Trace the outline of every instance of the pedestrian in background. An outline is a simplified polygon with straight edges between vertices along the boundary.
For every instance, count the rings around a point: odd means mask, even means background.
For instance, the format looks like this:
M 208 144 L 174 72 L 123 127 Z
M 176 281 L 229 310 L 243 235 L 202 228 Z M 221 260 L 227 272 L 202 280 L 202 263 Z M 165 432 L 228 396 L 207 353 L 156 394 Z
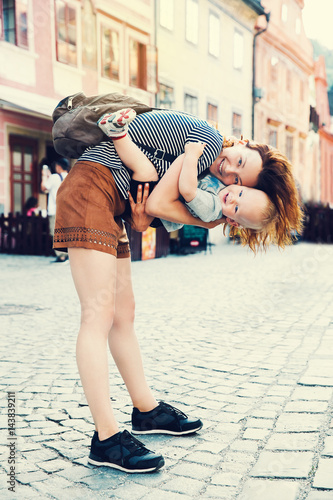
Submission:
M 48 166 L 43 164 L 42 173 L 41 190 L 46 193 L 48 193 L 48 198 L 47 211 L 49 222 L 49 230 L 53 240 L 54 234 L 56 207 L 56 200 L 57 192 L 62 182 L 68 174 L 69 168 L 69 161 L 65 158 L 59 158 L 54 163 L 54 167 L 55 173 L 52 174 Z M 57 250 L 54 250 L 56 254 L 56 258 L 55 262 L 65 262 L 68 258 L 68 254 Z
M 35 197 L 32 196 L 27 199 L 27 200 L 24 207 L 24 213 L 29 217 L 35 214 L 37 215 L 40 209 L 38 205 L 38 199 Z

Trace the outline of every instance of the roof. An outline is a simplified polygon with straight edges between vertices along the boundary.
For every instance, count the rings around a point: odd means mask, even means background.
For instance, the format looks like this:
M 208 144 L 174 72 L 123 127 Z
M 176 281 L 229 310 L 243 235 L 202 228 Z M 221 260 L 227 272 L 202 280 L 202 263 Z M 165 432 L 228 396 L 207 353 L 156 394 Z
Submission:
M 250 6 L 258 15 L 264 15 L 265 13 L 264 7 L 261 5 L 261 1 L 259 0 L 243 0 L 243 2 Z

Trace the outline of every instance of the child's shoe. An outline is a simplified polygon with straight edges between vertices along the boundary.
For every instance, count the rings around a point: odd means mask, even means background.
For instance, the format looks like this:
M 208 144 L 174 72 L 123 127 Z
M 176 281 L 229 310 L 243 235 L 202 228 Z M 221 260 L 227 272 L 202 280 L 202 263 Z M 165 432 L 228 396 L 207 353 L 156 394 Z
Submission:
M 126 136 L 128 128 L 128 124 L 136 118 L 136 113 L 134 109 L 129 108 L 125 108 L 110 114 L 105 114 L 99 119 L 97 123 L 100 129 L 109 137 L 113 139 L 119 139 Z

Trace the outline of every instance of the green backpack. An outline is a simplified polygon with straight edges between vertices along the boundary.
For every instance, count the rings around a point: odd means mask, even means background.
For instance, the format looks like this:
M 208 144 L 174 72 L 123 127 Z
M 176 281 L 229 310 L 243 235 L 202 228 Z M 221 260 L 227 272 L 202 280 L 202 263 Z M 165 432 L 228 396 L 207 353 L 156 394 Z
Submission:
M 61 100 L 53 112 L 52 116 L 53 122 L 52 133 L 55 151 L 62 156 L 70 158 L 79 158 L 87 147 L 93 146 L 109 139 L 98 126 L 97 122 L 101 116 L 107 113 L 111 113 L 127 107 L 134 109 L 137 114 L 152 111 L 152 108 L 147 105 L 140 102 L 134 98 L 117 93 L 112 93 L 87 97 L 82 91 L 78 93 L 67 97 Z

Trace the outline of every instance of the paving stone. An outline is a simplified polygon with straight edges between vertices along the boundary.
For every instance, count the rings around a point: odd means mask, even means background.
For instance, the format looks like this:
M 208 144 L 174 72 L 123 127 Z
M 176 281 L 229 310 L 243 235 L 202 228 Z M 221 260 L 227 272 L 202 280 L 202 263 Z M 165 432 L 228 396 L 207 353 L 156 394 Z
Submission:
M 323 450 L 322 453 L 323 456 L 329 456 L 333 457 L 333 436 L 327 436 L 325 439 L 325 445 Z
M 45 481 L 50 476 L 44 472 L 40 470 L 39 471 L 33 472 L 22 473 L 18 473 L 16 477 L 17 481 L 18 482 L 24 484 L 29 484 L 41 481 Z
M 246 481 L 241 493 L 236 499 L 241 500 L 297 500 L 299 491 L 299 484 L 295 482 L 285 481 L 275 481 L 260 479 L 251 479 Z
M 333 387 L 333 368 L 331 360 L 323 358 L 318 358 L 309 360 L 308 368 L 299 381 L 300 384 L 305 385 L 314 386 L 312 385 L 326 386 Z
M 58 477 L 54 474 L 48 476 L 47 480 L 38 482 L 34 482 L 32 486 L 33 486 L 34 490 L 44 496 L 41 498 L 45 498 L 46 494 L 52 495 L 56 494 L 59 499 L 66 498 L 61 494 L 65 489 L 74 486 L 71 482 L 62 478 Z
M 31 461 L 37 463 L 40 461 L 43 461 L 55 459 L 59 457 L 58 453 L 56 451 L 46 448 L 41 448 L 37 450 L 28 451 L 24 452 L 23 455 L 26 459 Z
M 333 500 L 333 492 L 327 491 L 319 491 L 313 490 L 312 492 L 311 490 L 307 497 L 307 500 Z
M 195 451 L 205 451 L 217 454 L 221 453 L 227 446 L 227 444 L 216 442 L 205 441 L 205 442 L 198 444 L 200 445 L 195 446 Z
M 240 474 L 229 472 L 221 472 L 216 474 L 211 477 L 211 483 L 216 485 L 231 486 L 238 486 L 240 483 L 242 479 L 242 474 Z
M 270 432 L 270 430 L 266 429 L 251 428 L 247 428 L 243 434 L 243 439 L 263 440 L 265 439 Z
M 324 418 L 322 414 L 314 414 L 292 413 L 283 413 L 277 419 L 275 428 L 277 432 L 307 432 L 318 431 L 323 422 L 323 418 Z
M 187 477 L 189 477 L 195 479 L 203 479 L 207 477 L 211 474 L 211 469 L 202 465 L 194 464 L 195 463 L 182 462 L 172 469 L 172 472 L 177 475 L 181 475 Z
M 192 462 L 194 462 L 200 464 L 215 465 L 219 462 L 221 461 L 221 456 L 212 453 L 208 453 L 196 451 L 196 452 L 191 453 L 186 455 L 186 460 Z M 163 453 L 165 456 L 164 452 Z
M 220 500 L 230 500 L 236 498 L 236 496 L 237 488 L 224 486 L 209 485 L 208 487 L 207 485 L 206 491 L 200 496 L 203 498 L 216 498 Z
M 268 440 L 266 445 L 266 449 L 271 450 L 277 450 L 284 451 L 282 450 L 297 451 L 309 451 L 314 450 L 318 443 L 319 435 L 318 433 L 274 433 Z
M 142 500 L 156 500 L 158 497 L 158 500 L 194 500 L 191 496 L 183 494 L 173 492 L 169 491 L 163 491 L 159 489 L 160 490 L 154 491 L 153 491 L 142 497 Z
M 246 423 L 246 427 L 249 428 L 255 428 L 272 429 L 274 425 L 274 420 L 265 418 L 247 418 Z
M 328 402 L 318 401 L 292 401 L 288 403 L 287 403 L 284 409 L 285 412 L 310 413 L 322 413 L 326 412 L 328 406 Z
M 293 478 L 298 479 L 307 478 L 312 466 L 312 461 L 315 454 L 308 452 L 299 453 L 295 452 L 281 452 L 275 453 L 267 451 L 263 451 L 259 456 L 258 461 L 250 472 L 250 476 L 257 477 L 286 478 Z
M 236 451 L 242 451 L 253 452 L 253 453 L 257 452 L 258 448 L 258 444 L 256 442 L 249 440 L 244 440 L 238 439 L 240 440 L 236 440 L 230 445 L 230 449 Z
M 333 489 L 333 459 L 329 458 L 321 458 L 319 461 L 318 468 L 315 474 L 313 482 L 313 487 L 317 488 L 328 489 Z
M 139 484 L 134 484 L 128 483 L 122 485 L 118 487 L 115 491 L 117 498 L 123 499 L 126 500 L 131 499 L 136 500 L 142 498 L 145 494 L 149 493 L 149 488 L 146 487 Z
M 185 477 L 176 478 L 172 479 L 159 487 L 164 490 L 168 490 L 179 493 L 195 496 L 198 495 L 203 488 L 205 483 L 202 481 L 197 480 Z
M 38 463 L 38 467 L 44 471 L 48 473 L 52 473 L 61 471 L 63 470 L 70 465 L 69 463 L 62 459 L 52 459 L 54 460 L 49 460 L 41 462 Z
M 328 387 L 321 387 L 315 386 L 317 387 L 298 386 L 294 391 L 291 397 L 292 400 L 309 400 L 328 401 L 332 398 L 333 389 Z

